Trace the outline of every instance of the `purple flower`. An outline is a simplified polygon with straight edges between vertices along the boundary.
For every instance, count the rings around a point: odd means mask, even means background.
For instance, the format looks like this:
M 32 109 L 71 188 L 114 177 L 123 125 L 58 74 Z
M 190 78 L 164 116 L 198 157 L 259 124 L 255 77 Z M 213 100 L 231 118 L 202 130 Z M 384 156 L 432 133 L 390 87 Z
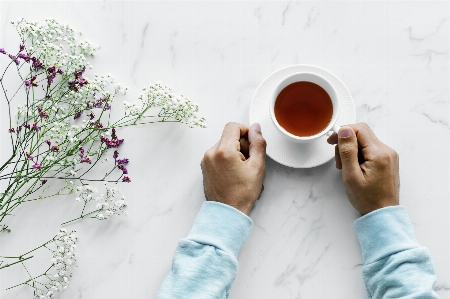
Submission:
M 63 73 L 64 75 L 64 71 L 61 69 L 59 69 L 55 72 L 62 75 Z
M 103 127 L 102 122 L 101 124 L 99 120 L 96 120 L 94 123 L 94 121 L 90 123 L 92 126 L 96 126 L 97 129 L 102 129 Z
M 48 119 L 49 118 L 49 114 L 48 116 L 47 112 L 43 111 L 44 110 L 40 107 L 38 107 L 38 110 L 40 118 L 44 118 Z
M 44 67 L 43 66 L 42 62 L 40 62 L 37 58 L 33 56 L 31 59 L 33 62 L 33 64 L 32 64 L 35 69 L 39 69 Z
M 20 63 L 20 61 L 16 58 L 18 57 L 13 56 L 15 55 L 9 54 L 8 55 L 16 64 L 17 65 L 21 64 Z
M 84 156 L 85 151 L 84 151 L 83 147 L 80 147 L 80 151 L 79 156 L 83 158 Z
M 80 87 L 85 86 L 83 85 L 88 84 L 88 81 L 86 79 L 82 78 L 82 76 L 86 68 L 84 66 L 83 69 L 80 71 L 74 73 L 75 77 L 76 78 L 72 81 L 69 81 L 68 84 L 75 92 L 78 92 L 79 88 Z
M 20 51 L 21 53 L 24 49 L 26 47 L 22 44 L 20 44 Z
M 39 131 L 40 129 L 40 127 L 38 126 L 36 122 L 34 122 L 32 127 L 31 128 L 32 130 Z
M 29 160 L 33 160 L 33 156 L 32 156 L 27 152 L 26 151 L 26 155 Z
M 115 149 L 113 156 L 114 160 L 115 159 L 119 156 L 119 152 L 116 150 Z
M 42 185 L 43 185 L 47 183 L 47 180 L 41 180 Z
M 91 120 L 95 118 L 95 113 L 94 115 L 92 111 L 88 116 L 89 116 Z
M 27 62 L 29 62 L 31 58 L 26 54 L 24 53 L 19 53 L 17 57 L 22 59 L 26 61 Z
M 122 164 L 118 164 L 118 165 L 117 167 L 124 172 L 122 173 L 124 174 L 128 174 L 128 171 L 126 167 Z
M 34 76 L 29 80 L 25 80 L 24 83 L 27 87 L 34 86 L 38 86 L 38 84 L 34 81 L 36 80 L 36 76 Z
M 34 169 L 41 170 L 42 166 L 43 165 L 39 163 L 35 163 L 32 167 Z
M 108 148 L 116 148 L 122 144 L 124 140 L 125 139 L 110 139 L 103 136 L 101 136 L 101 142 L 106 144 Z
M 127 182 L 127 183 L 131 182 L 131 180 L 128 176 L 124 176 L 122 179 L 123 182 Z
M 11 128 L 9 129 L 8 130 L 9 133 L 14 133 L 15 131 L 15 129 L 13 128 Z
M 91 159 L 88 157 L 84 157 L 81 159 L 81 163 L 87 163 L 91 164 Z
M 128 158 L 124 158 L 122 159 L 118 159 L 115 161 L 119 164 L 125 164 L 129 163 L 129 159 Z
M 76 79 L 77 79 L 81 78 L 86 69 L 85 65 L 82 70 L 74 73 Z
M 50 146 L 51 145 L 51 141 L 49 140 L 44 141 Z
M 57 151 L 55 152 L 59 151 L 59 148 L 57 144 L 51 147 L 51 151 Z
M 98 99 L 94 102 L 91 102 L 89 103 L 87 108 L 105 108 L 105 110 L 110 110 L 111 107 L 109 103 L 108 104 L 109 96 L 108 96 L 104 98 L 102 98 L 102 97 Z
M 74 120 L 79 118 L 81 116 L 82 112 L 80 111 L 76 113 L 74 117 Z
M 24 124 L 23 126 L 28 129 L 32 128 L 31 127 L 31 125 L 29 124 Z
M 3 49 L 5 48 L 0 48 L 0 53 L 5 54 L 6 56 L 7 52 Z
M 53 81 L 56 76 L 56 67 L 54 66 L 52 66 L 48 68 L 47 71 L 49 75 L 48 74 L 47 80 L 49 84 L 53 83 Z
M 112 128 L 111 133 L 111 135 L 113 139 L 117 139 L 116 130 L 115 128 Z

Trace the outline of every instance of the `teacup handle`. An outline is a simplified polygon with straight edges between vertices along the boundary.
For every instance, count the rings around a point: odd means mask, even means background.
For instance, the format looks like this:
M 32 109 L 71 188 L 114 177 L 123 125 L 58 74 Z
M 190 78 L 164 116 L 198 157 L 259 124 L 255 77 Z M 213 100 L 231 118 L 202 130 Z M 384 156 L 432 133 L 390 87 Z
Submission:
M 330 131 L 327 134 L 327 136 L 331 136 L 334 132 L 337 133 L 338 133 L 338 132 L 341 127 L 339 125 L 335 124 L 334 124 Z

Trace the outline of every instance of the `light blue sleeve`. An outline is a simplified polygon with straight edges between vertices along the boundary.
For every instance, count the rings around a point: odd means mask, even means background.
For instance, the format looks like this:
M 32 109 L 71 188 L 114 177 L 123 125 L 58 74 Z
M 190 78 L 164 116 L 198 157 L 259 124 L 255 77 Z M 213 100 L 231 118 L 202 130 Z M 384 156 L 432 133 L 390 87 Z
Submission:
M 361 247 L 364 264 L 362 270 L 364 280 L 369 297 L 374 299 L 387 298 L 419 298 L 423 299 L 434 298 L 439 298 L 433 290 L 433 286 L 436 280 L 434 268 L 429 251 L 420 245 L 416 239 L 412 225 L 404 206 L 393 206 L 376 210 L 356 220 L 354 226 Z
M 237 257 L 252 229 L 252 221 L 249 217 L 233 207 L 216 202 L 207 201 L 203 204 L 187 237 L 179 241 L 173 258 L 171 271 L 162 284 L 157 295 L 157 299 L 193 298 L 200 299 L 223 299 L 227 298 L 236 275 L 238 267 Z

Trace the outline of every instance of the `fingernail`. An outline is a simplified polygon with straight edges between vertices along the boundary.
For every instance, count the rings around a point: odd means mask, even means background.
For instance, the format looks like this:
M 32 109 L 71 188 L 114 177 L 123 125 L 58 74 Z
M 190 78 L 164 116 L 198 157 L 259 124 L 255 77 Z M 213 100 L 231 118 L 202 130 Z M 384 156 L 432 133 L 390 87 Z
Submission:
M 258 123 L 254 123 L 254 126 L 256 130 L 261 132 L 261 125 Z
M 347 138 L 352 136 L 352 129 L 349 127 L 341 127 L 341 128 L 338 133 L 338 136 L 341 138 Z

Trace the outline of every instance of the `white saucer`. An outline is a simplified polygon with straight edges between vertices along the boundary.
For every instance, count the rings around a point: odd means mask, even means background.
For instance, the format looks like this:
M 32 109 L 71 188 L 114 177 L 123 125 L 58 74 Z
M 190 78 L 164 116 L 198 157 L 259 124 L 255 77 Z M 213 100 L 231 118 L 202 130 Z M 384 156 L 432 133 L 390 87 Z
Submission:
M 355 106 L 351 95 L 345 86 L 336 76 L 329 72 L 318 67 L 307 65 L 294 65 L 279 70 L 273 73 L 262 82 L 257 89 L 253 97 L 250 107 L 249 119 L 251 124 L 258 121 L 261 125 L 263 135 L 267 142 L 267 155 L 279 163 L 294 168 L 309 168 L 318 166 L 324 164 L 334 157 L 334 147 L 326 142 L 327 136 L 323 136 L 317 140 L 310 143 L 295 143 L 285 139 L 277 129 L 270 118 L 269 107 L 270 97 L 276 84 L 285 77 L 291 74 L 299 72 L 312 72 L 322 76 L 330 82 L 337 91 L 340 103 L 340 110 L 337 122 L 339 126 L 356 122 L 356 117 Z

